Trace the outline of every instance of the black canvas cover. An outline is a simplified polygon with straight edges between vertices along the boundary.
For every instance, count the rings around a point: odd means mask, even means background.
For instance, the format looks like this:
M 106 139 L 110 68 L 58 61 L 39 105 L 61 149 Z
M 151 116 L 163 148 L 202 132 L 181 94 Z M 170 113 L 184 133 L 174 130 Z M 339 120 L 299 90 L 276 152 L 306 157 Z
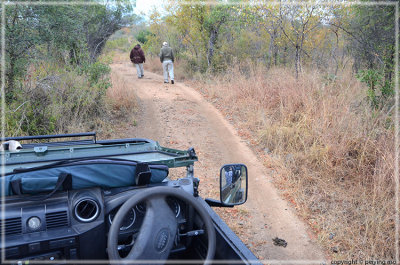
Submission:
M 58 189 L 62 190 L 70 186 L 71 189 L 78 189 L 94 187 L 109 188 L 132 186 L 139 184 L 144 185 L 150 183 L 158 183 L 163 181 L 168 175 L 168 167 L 164 165 L 150 165 L 144 164 L 148 167 L 142 167 L 143 163 L 139 163 L 130 161 L 124 160 L 102 159 L 91 159 L 93 160 L 69 161 L 65 163 L 57 163 L 40 167 L 34 168 L 16 170 L 12 173 L 5 175 L 3 180 L 5 185 L 5 196 L 20 194 L 35 194 L 54 190 L 58 184 Z M 142 175 L 148 176 L 147 181 L 138 182 L 136 178 Z M 139 172 L 141 168 L 148 168 L 146 172 Z M 70 182 L 66 185 L 66 180 Z

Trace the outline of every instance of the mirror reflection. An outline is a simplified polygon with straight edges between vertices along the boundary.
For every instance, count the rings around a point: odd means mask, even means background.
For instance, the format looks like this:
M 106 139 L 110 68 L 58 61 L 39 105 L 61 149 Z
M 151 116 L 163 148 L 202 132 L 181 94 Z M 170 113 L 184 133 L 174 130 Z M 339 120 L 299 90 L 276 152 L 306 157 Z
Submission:
M 221 184 L 220 188 L 221 200 L 224 204 L 229 205 L 235 205 L 244 203 L 247 199 L 247 169 L 245 165 L 241 164 L 229 164 L 231 165 L 226 165 L 221 168 L 220 182 Z

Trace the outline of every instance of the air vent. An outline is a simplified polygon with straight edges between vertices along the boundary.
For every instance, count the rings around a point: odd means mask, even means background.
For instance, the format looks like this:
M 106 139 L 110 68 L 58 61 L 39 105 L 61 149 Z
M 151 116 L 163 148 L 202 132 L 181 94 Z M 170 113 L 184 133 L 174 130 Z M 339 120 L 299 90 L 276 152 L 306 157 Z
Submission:
M 22 227 L 21 218 L 19 217 L 17 218 L 12 218 L 4 220 L 1 220 L 0 225 L 0 232 L 4 231 L 3 230 L 3 226 L 5 223 L 5 233 L 6 235 L 21 234 L 22 232 Z
M 69 225 L 68 219 L 68 215 L 66 211 L 59 211 L 61 212 L 46 213 L 46 228 L 49 229 L 61 227 L 65 227 Z
M 81 199 L 75 206 L 75 216 L 79 221 L 84 222 L 90 222 L 96 219 L 99 214 L 99 206 L 97 202 L 91 199 Z

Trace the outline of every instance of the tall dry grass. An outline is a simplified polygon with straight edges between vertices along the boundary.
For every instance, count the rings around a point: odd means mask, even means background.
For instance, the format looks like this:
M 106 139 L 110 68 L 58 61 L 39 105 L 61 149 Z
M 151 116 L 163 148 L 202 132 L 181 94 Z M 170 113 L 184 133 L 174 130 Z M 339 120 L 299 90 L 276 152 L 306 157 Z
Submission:
M 199 90 L 223 111 L 228 118 L 237 128 L 240 135 L 248 139 L 264 159 L 266 166 L 273 168 L 280 173 L 274 175 L 275 182 L 283 194 L 296 208 L 300 216 L 306 220 L 317 236 L 319 242 L 333 259 L 380 259 L 393 260 L 395 253 L 394 239 L 395 217 L 394 184 L 393 180 L 394 168 L 394 139 L 393 116 L 389 113 L 374 111 L 365 99 L 366 89 L 352 76 L 351 71 L 345 70 L 334 80 L 325 77 L 317 71 L 307 71 L 297 80 L 289 69 L 275 68 L 267 71 L 262 67 L 251 65 L 241 65 L 216 78 L 207 78 L 196 84 Z
M 162 75 L 163 74 L 163 70 L 162 65 L 159 58 L 157 57 L 148 56 L 147 58 L 146 56 L 146 62 L 144 66 L 145 67 L 145 71 L 148 71 Z M 180 60 L 175 60 L 174 65 L 174 77 L 176 81 L 183 81 L 191 78 L 193 76 L 188 76 L 186 71 L 187 69 L 184 62 Z
M 130 122 L 135 123 L 134 113 L 138 110 L 138 103 L 136 95 L 133 89 L 130 88 L 128 83 L 126 79 L 120 73 L 112 71 L 111 76 L 112 85 L 108 89 L 106 95 L 111 107 L 114 118 L 120 120 L 124 120 Z
M 120 123 L 127 125 L 128 124 L 135 126 L 136 124 L 136 114 L 138 110 L 138 99 L 133 89 L 129 87 L 128 80 L 124 78 L 123 73 L 112 70 L 110 75 L 111 79 L 111 85 L 107 90 L 106 94 L 107 104 L 107 108 L 111 109 L 111 114 L 108 126 L 108 134 L 103 135 L 106 138 L 115 137 L 115 135 L 119 135 L 116 129 L 124 127 Z M 130 51 L 134 42 L 131 38 L 123 38 L 121 39 L 114 39 L 107 42 L 106 47 L 99 59 L 102 62 L 109 64 L 124 64 L 129 62 L 129 57 Z

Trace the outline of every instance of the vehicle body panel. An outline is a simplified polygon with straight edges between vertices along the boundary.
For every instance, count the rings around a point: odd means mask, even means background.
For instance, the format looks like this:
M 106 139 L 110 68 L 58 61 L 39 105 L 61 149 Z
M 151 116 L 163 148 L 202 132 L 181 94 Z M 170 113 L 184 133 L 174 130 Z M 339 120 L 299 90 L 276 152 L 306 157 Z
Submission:
M 98 141 L 93 133 L 83 134 L 8 138 L 8 140 L 31 141 L 48 141 L 44 143 L 33 142 L 22 144 L 22 150 L 3 151 L 5 159 L 5 174 L 2 178 L 2 185 L 17 185 L 5 180 L 9 177 L 25 175 L 25 179 L 36 181 L 29 192 L 22 187 L 18 193 L 10 193 L 3 197 L 1 225 L 2 241 L 0 245 L 2 252 L 2 260 L 22 261 L 33 260 L 96 260 L 103 264 L 107 264 L 107 234 L 112 225 L 113 217 L 120 207 L 133 196 L 149 188 L 162 186 L 176 188 L 195 197 L 198 202 L 205 209 L 212 220 L 217 239 L 215 260 L 226 260 L 228 265 L 230 260 L 235 260 L 235 264 L 261 264 L 253 254 L 227 225 L 212 209 L 209 205 L 216 205 L 223 207 L 223 203 L 212 204 L 198 196 L 199 180 L 194 177 L 193 165 L 198 159 L 193 148 L 183 151 L 160 146 L 156 141 L 145 139 L 123 139 Z M 179 229 L 169 258 L 182 260 L 189 259 L 204 259 L 207 247 L 205 235 L 185 237 L 191 230 L 202 231 L 203 224 L 201 219 L 191 206 L 179 200 L 171 198 L 169 206 L 176 214 Z M 118 248 L 122 255 L 133 246 L 126 241 L 132 241 L 140 231 L 147 209 L 137 204 L 123 221 L 128 223 L 119 231 Z M 151 182 L 151 168 L 167 168 L 186 167 L 186 175 L 176 180 L 160 178 Z M 130 175 L 126 172 L 119 176 L 133 178 L 133 182 L 119 182 L 115 176 L 123 169 L 114 166 L 113 162 L 119 165 L 126 163 L 132 166 Z M 37 188 L 43 184 L 46 174 L 55 175 L 55 180 L 52 185 L 53 191 Z M 98 168 L 97 173 L 80 167 L 78 171 L 71 170 L 71 165 Z M 94 185 L 79 185 L 79 179 L 89 179 Z M 62 142 L 51 142 L 62 136 L 74 139 Z M 105 167 L 101 168 L 92 161 L 110 163 Z M 63 184 L 58 186 L 62 174 L 70 176 L 62 179 Z M 64 185 L 65 178 L 76 185 Z M 77 140 L 78 137 L 93 137 L 93 139 Z M 58 168 L 63 172 L 54 171 Z

